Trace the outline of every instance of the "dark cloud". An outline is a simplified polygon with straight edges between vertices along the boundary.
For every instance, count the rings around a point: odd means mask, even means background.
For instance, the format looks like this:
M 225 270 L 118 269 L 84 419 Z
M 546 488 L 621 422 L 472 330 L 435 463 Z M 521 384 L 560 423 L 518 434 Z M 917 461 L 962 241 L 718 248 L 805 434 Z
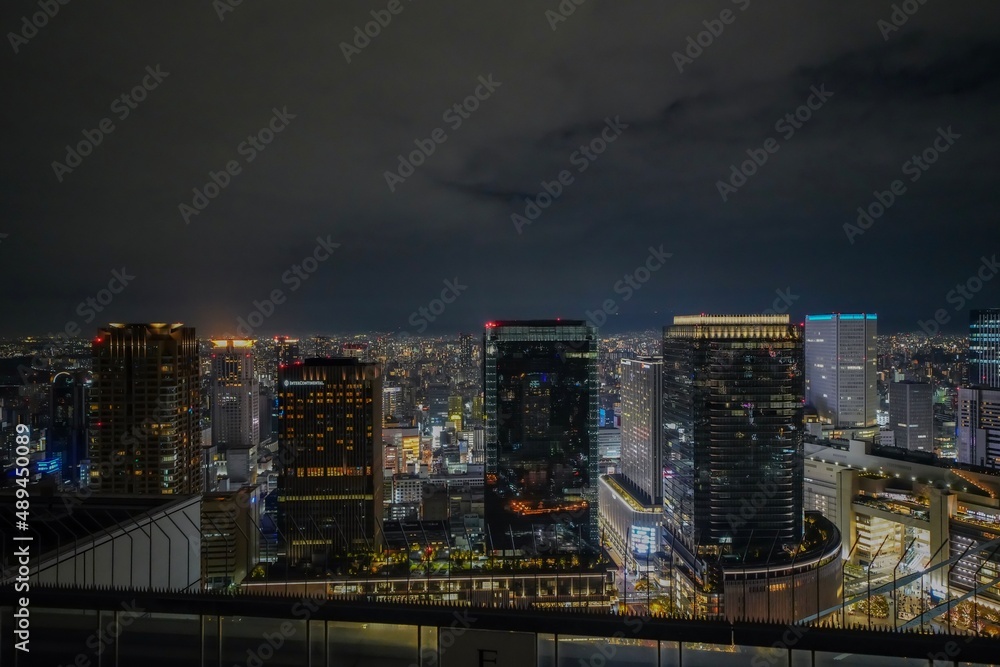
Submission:
M 540 316 L 580 317 L 611 297 L 620 303 L 610 327 L 656 327 L 676 312 L 762 311 L 787 287 L 798 297 L 790 311 L 875 310 L 887 329 L 909 329 L 944 306 L 949 289 L 975 274 L 982 256 L 1000 251 L 996 204 L 1000 55 L 1000 7 L 990 2 L 928 2 L 885 40 L 876 22 L 891 16 L 891 2 L 798 3 L 779 1 L 672 3 L 589 0 L 552 30 L 545 13 L 558 2 L 491 1 L 440 6 L 414 0 L 346 63 L 341 45 L 388 3 L 278 3 L 247 0 L 220 19 L 208 0 L 179 6 L 70 1 L 15 53 L 8 34 L 3 72 L 5 152 L 0 183 L 0 256 L 6 280 L 0 303 L 4 334 L 54 331 L 75 320 L 87 330 L 106 320 L 188 321 L 207 333 L 227 333 L 275 288 L 287 293 L 262 331 L 412 330 L 408 316 L 440 294 L 443 280 L 457 278 L 468 287 L 428 331 L 476 330 L 486 319 Z M 931 144 L 939 128 L 951 126 L 962 137 L 864 234 L 850 243 L 842 227 L 901 175 L 902 163 Z M 772 136 L 781 148 L 725 203 L 715 184 Z M 60 184 L 51 164 L 108 116 L 116 127 Z M 234 159 L 243 170 L 187 225 L 177 208 Z M 137 277 L 94 323 L 83 322 L 76 304 L 97 294 L 123 266 Z M 448 138 L 391 193 L 383 175 L 439 127 Z M 510 219 L 566 168 L 574 180 L 520 235 Z M 614 286 L 661 244 L 674 256 L 625 302 Z M 293 292 L 281 277 L 328 235 L 342 246 Z M 728 8 L 735 19 L 680 73 L 673 55 Z M 782 139 L 774 123 L 806 102 L 815 85 L 834 93 L 791 138 Z M 572 156 L 616 116 L 629 127 L 580 173 Z M 170 74 L 122 120 L 111 105 L 157 65 Z M 296 117 L 249 163 L 240 144 L 267 125 L 276 107 Z M 444 114 L 491 75 L 502 84 L 454 129 Z M 36 2 L 17 1 L 0 9 L 0 29 L 20 33 L 23 17 L 39 11 Z M 988 283 L 968 306 L 996 306 L 999 280 Z

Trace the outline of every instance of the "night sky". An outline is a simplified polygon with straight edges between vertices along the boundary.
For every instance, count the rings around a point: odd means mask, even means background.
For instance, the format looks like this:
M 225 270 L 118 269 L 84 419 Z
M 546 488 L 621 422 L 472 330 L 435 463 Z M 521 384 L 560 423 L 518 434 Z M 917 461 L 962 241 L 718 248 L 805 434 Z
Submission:
M 678 3 L 616 0 L 532 1 L 279 2 L 262 0 L 141 3 L 67 1 L 36 29 L 23 21 L 41 11 L 39 3 L 17 0 L 2 5 L 4 154 L 0 203 L 1 335 L 55 333 L 74 323 L 86 337 L 110 320 L 186 322 L 203 334 L 228 335 L 273 291 L 282 290 L 271 317 L 250 320 L 258 333 L 327 333 L 371 330 L 437 333 L 480 330 L 486 320 L 537 317 L 584 318 L 611 302 L 608 330 L 659 327 L 677 313 L 789 311 L 797 321 L 808 312 L 878 312 L 882 331 L 911 330 L 943 308 L 956 332 L 968 321 L 969 308 L 1000 306 L 1000 269 L 989 261 L 1000 248 L 1000 6 L 995 1 L 900 3 L 878 1 L 796 2 L 753 0 Z M 846 230 L 877 198 L 896 199 L 867 229 Z M 558 196 L 527 223 L 525 198 L 537 199 L 545 181 Z M 128 284 L 105 305 L 87 306 L 123 269 Z M 435 148 L 410 174 L 397 157 L 419 149 L 416 142 Z M 754 156 L 766 158 L 743 183 L 730 170 Z M 980 274 L 979 293 L 948 293 Z M 452 304 L 435 304 L 447 282 L 457 283 Z M 227 185 L 200 200 L 212 172 Z M 936 161 L 921 168 L 908 161 L 927 150 Z M 650 260 L 650 247 L 671 257 Z M 66 151 L 83 143 L 78 160 Z

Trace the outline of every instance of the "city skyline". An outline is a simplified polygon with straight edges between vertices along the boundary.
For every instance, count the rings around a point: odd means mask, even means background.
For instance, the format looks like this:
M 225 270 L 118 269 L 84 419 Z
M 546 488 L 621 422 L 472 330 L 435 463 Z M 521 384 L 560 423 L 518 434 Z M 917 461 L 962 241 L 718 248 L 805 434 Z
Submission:
M 234 331 L 219 333 L 204 329 L 196 322 L 181 318 L 176 321 L 195 328 L 199 333 L 199 340 L 238 340 L 242 339 L 267 340 L 278 338 L 294 338 L 306 340 L 312 337 L 356 337 L 370 335 L 409 335 L 415 338 L 459 338 L 471 331 L 478 331 L 491 321 L 544 319 L 553 320 L 573 320 L 578 318 L 553 315 L 539 318 L 523 317 L 488 317 L 477 323 L 470 322 L 465 326 L 418 333 L 410 330 L 362 329 L 295 329 L 291 327 L 262 330 L 249 337 Z M 604 326 L 597 328 L 599 335 L 633 335 L 649 333 L 657 337 L 675 317 L 703 313 L 738 315 L 743 314 L 774 314 L 772 309 L 725 312 L 706 308 L 683 312 L 666 317 L 662 323 L 626 328 Z M 77 335 L 67 336 L 63 330 L 37 330 L 0 336 L 0 341 L 16 341 L 30 339 L 65 339 L 89 341 L 112 321 L 96 320 L 91 326 L 92 331 L 82 327 Z M 878 314 L 880 322 L 878 337 L 913 334 L 928 337 L 918 326 L 898 330 L 882 326 L 882 315 Z M 969 337 L 969 322 L 962 319 L 949 329 L 936 332 L 931 336 L 958 337 Z M 818 310 L 790 316 L 792 323 L 804 326 L 807 316 L 817 313 L 841 314 L 840 311 Z M 152 321 L 139 318 L 117 318 L 115 322 L 130 323 Z M 876 312 L 869 308 L 868 313 Z
M 303 2 L 96 3 L 22 0 L 1 5 L 5 138 L 0 183 L 0 490 L 3 584 L 14 594 L 0 602 L 0 664 L 211 664 L 494 665 L 831 664 L 994 663 L 1000 643 L 1000 232 L 996 220 L 1000 171 L 1000 2 L 713 0 L 677 3 L 550 0 Z
M 90 344 L 92 373 L 74 345 L 34 360 L 21 385 L 4 384 L 0 404 L 8 433 L 30 431 L 16 464 L 35 476 L 28 495 L 41 507 L 54 489 L 65 513 L 47 511 L 39 525 L 73 534 L 110 509 L 127 530 L 139 511 L 156 524 L 157 531 L 123 536 L 113 550 L 100 529 L 62 557 L 93 562 L 94 568 L 59 568 L 78 588 L 99 580 L 232 595 L 264 594 L 289 585 L 386 605 L 415 601 L 530 609 L 589 607 L 594 615 L 668 612 L 739 623 L 747 619 L 844 623 L 861 613 L 879 629 L 913 628 L 921 605 L 939 630 L 980 627 L 976 620 L 943 616 L 941 598 L 971 593 L 970 582 L 982 580 L 976 614 L 1000 617 L 997 550 L 997 391 L 967 387 L 971 366 L 993 361 L 994 326 L 973 320 L 968 341 L 885 336 L 872 353 L 874 313 L 842 314 L 838 333 L 831 339 L 833 314 L 816 314 L 803 327 L 784 314 L 702 314 L 676 317 L 655 346 L 643 337 L 598 339 L 596 329 L 582 320 L 490 321 L 482 331 L 482 349 L 471 334 L 430 341 L 347 338 L 196 340 L 194 329 L 179 323 L 111 324 Z M 807 364 L 852 374 L 836 382 L 850 404 L 863 389 L 854 374 L 862 356 L 874 360 L 879 427 L 856 415 L 832 418 L 805 396 Z M 91 458 L 82 462 L 75 412 L 87 405 Z M 192 444 L 200 444 L 190 475 L 177 469 Z M 28 366 L 7 346 L 6 369 Z M 41 557 L 36 588 L 52 572 Z M 903 401 L 900 387 L 921 389 Z

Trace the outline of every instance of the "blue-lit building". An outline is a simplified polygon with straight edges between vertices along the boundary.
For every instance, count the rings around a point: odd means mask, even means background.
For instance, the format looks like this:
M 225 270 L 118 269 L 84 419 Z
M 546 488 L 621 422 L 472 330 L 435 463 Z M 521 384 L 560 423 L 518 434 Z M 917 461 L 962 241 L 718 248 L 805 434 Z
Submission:
M 877 315 L 869 313 L 851 314 L 829 314 L 807 315 L 805 325 L 805 402 L 815 409 L 822 420 L 836 427 L 851 428 L 875 427 L 878 404 L 877 381 Z
M 987 389 L 1000 389 L 1000 309 L 973 310 L 970 314 L 969 347 L 968 360 L 970 385 Z

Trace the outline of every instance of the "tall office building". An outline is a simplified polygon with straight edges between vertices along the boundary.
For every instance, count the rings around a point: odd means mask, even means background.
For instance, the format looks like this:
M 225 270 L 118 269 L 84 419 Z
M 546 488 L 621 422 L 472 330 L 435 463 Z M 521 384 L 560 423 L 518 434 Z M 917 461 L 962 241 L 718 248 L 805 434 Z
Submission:
M 484 404 L 484 397 L 481 395 L 472 396 L 471 418 L 472 424 L 476 426 L 483 426 Z
M 287 556 L 292 563 L 311 558 L 355 552 L 379 550 L 382 546 L 383 481 L 382 404 L 382 374 L 378 365 L 351 358 L 306 359 L 279 370 L 277 393 L 280 406 L 280 446 L 282 466 L 278 481 L 278 514 Z
M 745 554 L 750 546 L 764 546 L 764 556 L 772 545 L 797 544 L 803 536 L 803 340 L 801 328 L 791 324 L 787 315 L 700 316 L 675 316 L 673 326 L 665 328 L 663 344 L 663 378 L 665 439 L 664 520 L 671 534 L 699 558 L 724 553 Z M 747 499 L 753 499 L 753 513 L 746 512 Z
M 484 335 L 484 416 L 486 431 L 486 516 L 495 545 L 505 535 L 520 546 L 520 534 L 530 545 L 532 525 L 560 524 L 564 536 L 575 535 L 595 546 L 597 541 L 598 390 L 598 338 L 596 329 L 583 321 L 541 320 L 488 322 Z
M 472 375 L 475 371 L 473 351 L 474 351 L 474 339 L 472 334 L 466 333 L 461 333 L 459 340 L 460 351 L 459 365 L 461 370 L 468 375 L 465 379 L 471 379 Z
M 260 443 L 260 392 L 255 370 L 255 362 L 252 340 L 212 340 L 211 367 L 211 390 L 212 444 L 216 446 L 219 453 L 223 453 L 231 446 L 252 447 Z
M 52 380 L 49 408 L 50 412 L 47 436 L 47 455 L 58 458 L 58 465 L 63 481 L 71 481 L 75 484 L 80 482 L 80 462 L 88 457 L 88 410 L 92 380 L 91 374 L 86 371 L 63 371 L 56 374 Z
M 972 310 L 970 315 L 969 350 L 968 354 L 969 374 L 969 384 L 972 386 L 993 389 L 1000 389 L 1000 309 Z
M 662 357 L 642 357 L 637 359 L 619 359 L 621 381 L 621 429 L 601 428 L 598 437 L 601 457 L 608 455 L 608 441 L 615 438 L 620 459 L 616 474 L 601 475 L 598 485 L 601 538 L 631 570 L 650 570 L 656 567 L 655 555 L 660 551 L 662 514 L 663 464 L 663 410 Z
M 161 494 L 192 494 L 202 492 L 199 362 L 197 342 L 194 328 L 176 324 L 112 324 L 100 330 L 93 342 L 93 381 L 91 396 L 90 484 L 95 490 L 106 493 Z
M 663 393 L 662 374 L 663 366 L 661 357 L 644 357 L 636 359 L 622 359 L 620 363 L 621 379 L 621 451 L 620 471 L 625 480 L 639 492 L 642 502 L 653 505 L 662 503 L 663 469 L 663 433 L 662 410 Z
M 448 400 L 448 415 L 447 420 L 456 424 L 456 429 L 461 431 L 462 427 L 464 414 L 464 402 L 462 396 L 458 395 L 449 395 Z
M 403 391 L 401 387 L 396 386 L 394 387 L 383 387 L 383 423 L 395 421 L 402 412 L 403 396 Z
M 877 332 L 877 315 L 868 313 L 856 314 L 828 314 L 807 316 L 805 324 L 805 381 L 806 403 L 816 409 L 820 417 L 836 426 L 845 428 L 872 427 L 876 425 L 876 412 L 878 407 L 876 338 Z
M 439 382 L 430 384 L 427 388 L 426 393 L 427 410 L 431 425 L 443 427 L 448 418 L 448 404 L 450 392 L 450 388 L 448 384 Z
M 895 447 L 916 451 L 934 452 L 933 430 L 934 426 L 933 413 L 933 387 L 927 383 L 906 380 L 889 384 L 889 424 L 894 434 L 894 443 Z
M 293 339 L 286 336 L 277 336 L 274 338 L 275 348 L 276 363 L 278 367 L 285 365 L 290 365 L 302 359 L 299 343 L 299 339 Z
M 956 451 L 959 462 L 996 469 L 1000 470 L 1000 389 L 968 388 L 959 388 L 956 415 Z

